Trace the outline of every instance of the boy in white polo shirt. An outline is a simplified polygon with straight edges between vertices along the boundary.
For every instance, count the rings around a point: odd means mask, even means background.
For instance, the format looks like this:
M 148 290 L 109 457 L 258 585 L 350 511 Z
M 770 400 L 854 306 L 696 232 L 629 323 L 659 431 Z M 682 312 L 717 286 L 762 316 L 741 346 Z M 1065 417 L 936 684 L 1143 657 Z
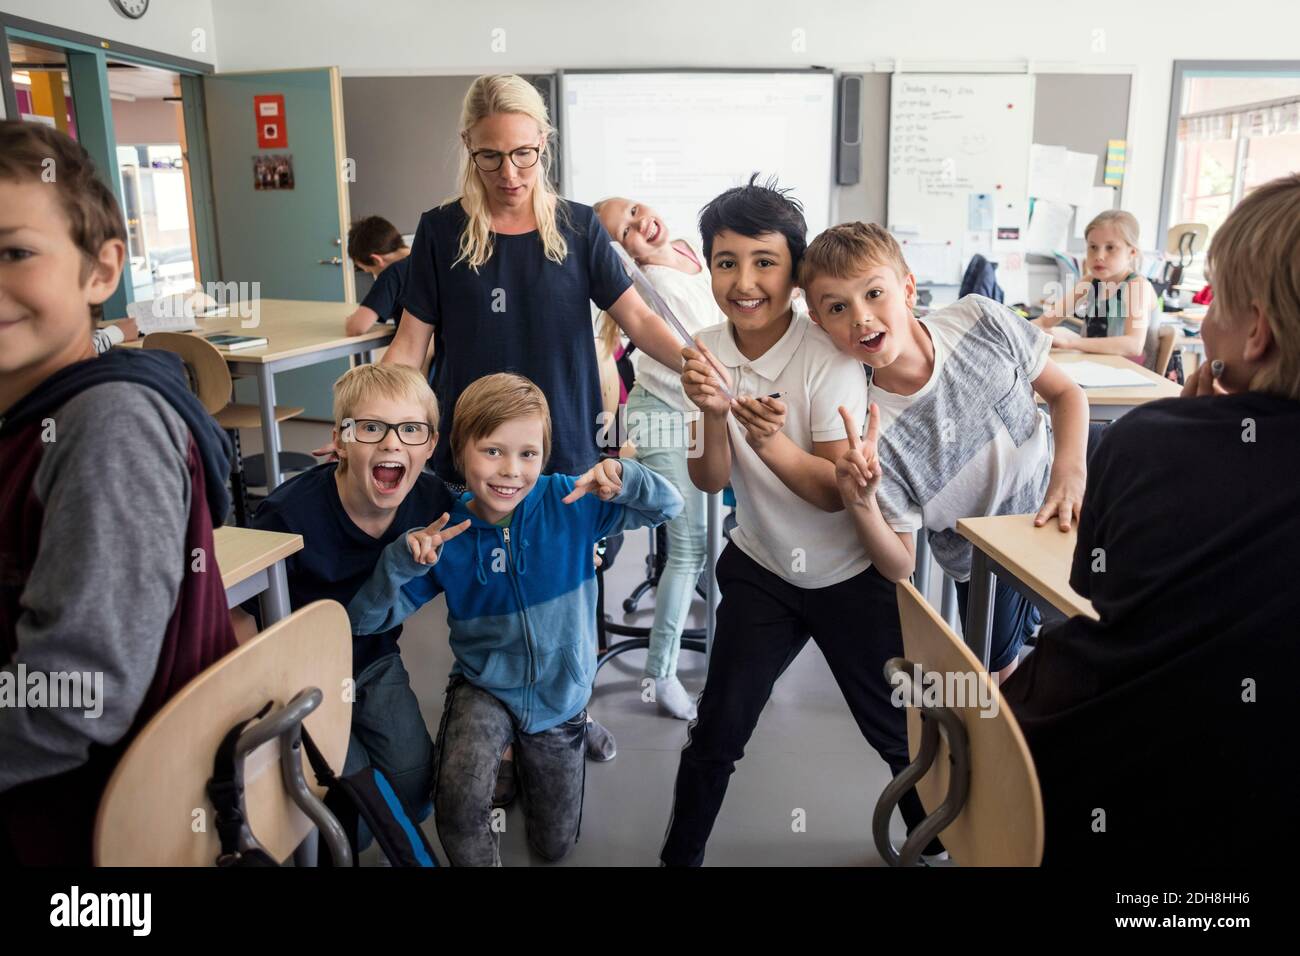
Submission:
M 683 389 L 703 414 L 692 432 L 702 454 L 687 462 L 692 481 L 703 491 L 716 492 L 730 482 L 736 494 L 738 524 L 715 569 L 722 596 L 706 682 L 677 774 L 673 812 L 660 860 L 667 865 L 699 865 L 736 761 L 740 759 L 776 680 L 812 635 L 823 653 L 863 734 L 897 774 L 908 762 L 904 711 L 891 707 L 882 664 L 903 652 L 894 585 L 873 569 L 849 522 L 810 503 L 785 486 L 759 454 L 778 429 L 742 426 L 734 414 L 751 421 L 784 419 L 792 450 L 812 453 L 830 473 L 849 446 L 837 406 L 866 413 L 866 388 L 861 366 L 837 351 L 832 341 L 792 304 L 795 279 L 806 242 L 806 226 L 799 206 L 774 187 L 751 182 L 721 194 L 702 210 L 700 225 L 715 298 L 728 320 L 699 333 L 696 349 L 684 349 Z M 918 798 L 910 792 L 902 805 L 910 829 L 924 817 Z M 730 391 L 741 399 L 730 401 L 717 384 L 722 369 Z

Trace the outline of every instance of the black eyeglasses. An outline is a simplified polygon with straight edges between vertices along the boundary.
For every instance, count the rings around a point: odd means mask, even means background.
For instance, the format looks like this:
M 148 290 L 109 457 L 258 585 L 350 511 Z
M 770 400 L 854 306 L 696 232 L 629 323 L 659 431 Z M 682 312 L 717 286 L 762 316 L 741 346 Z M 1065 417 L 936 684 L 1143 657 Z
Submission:
M 391 430 L 396 432 L 399 439 L 403 444 L 419 446 L 427 442 L 431 435 L 431 428 L 427 422 L 413 422 L 389 423 L 377 420 L 347 420 L 344 424 L 344 441 L 348 440 L 349 430 L 348 425 L 351 424 L 350 434 L 352 439 L 360 443 L 375 444 L 382 442 Z
M 536 165 L 540 157 L 541 150 L 540 146 L 518 148 L 508 154 L 494 150 L 471 150 L 470 154 L 474 163 L 480 170 L 490 172 L 497 171 L 502 167 L 505 156 L 509 155 L 511 161 L 516 168 L 524 169 Z

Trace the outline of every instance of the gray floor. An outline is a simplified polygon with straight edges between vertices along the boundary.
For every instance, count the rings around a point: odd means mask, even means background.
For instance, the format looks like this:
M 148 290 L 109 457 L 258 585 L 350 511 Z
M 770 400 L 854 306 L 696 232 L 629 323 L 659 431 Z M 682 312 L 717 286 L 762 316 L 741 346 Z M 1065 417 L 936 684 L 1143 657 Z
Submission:
M 887 766 L 861 736 L 819 650 L 811 642 L 781 678 L 735 774 L 710 841 L 706 862 L 710 865 L 757 866 L 882 866 L 869 834 L 872 808 L 889 775 Z M 600 670 L 590 706 L 591 713 L 615 734 L 619 755 L 609 764 L 588 763 L 581 837 L 573 853 L 560 864 L 547 864 L 528 849 L 520 806 L 508 809 L 500 852 L 504 865 L 654 866 L 669 815 L 679 752 L 685 740 L 686 723 L 657 713 L 656 705 L 641 700 L 639 683 L 646 654 L 639 650 L 626 653 Z M 451 663 L 442 597 L 409 619 L 401 642 L 403 656 L 431 733 L 436 733 Z M 647 595 L 638 614 L 625 618 L 620 603 L 643 574 L 649 531 L 633 531 L 607 578 L 609 613 L 626 623 L 648 625 L 653 615 L 653 592 Z M 283 434 L 287 448 L 310 451 L 327 434 L 322 427 L 288 422 Z M 693 695 L 704 685 L 704 656 L 684 650 L 678 675 Z M 440 849 L 432 819 L 423 827 L 434 846 Z M 256 451 L 257 437 L 250 433 L 245 441 L 245 454 Z M 379 862 L 374 848 L 361 857 L 365 865 Z M 693 624 L 699 624 L 704 602 L 696 600 Z M 895 842 L 903 836 L 901 820 L 894 814 Z

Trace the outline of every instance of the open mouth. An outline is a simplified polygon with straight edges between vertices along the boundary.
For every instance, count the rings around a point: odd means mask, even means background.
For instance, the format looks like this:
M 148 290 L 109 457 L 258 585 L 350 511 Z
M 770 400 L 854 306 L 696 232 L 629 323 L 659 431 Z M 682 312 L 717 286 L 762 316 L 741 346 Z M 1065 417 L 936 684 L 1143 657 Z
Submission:
M 380 493 L 386 495 L 396 493 L 400 487 L 407 469 L 402 463 L 391 461 L 376 462 L 372 467 L 372 476 L 375 486 Z
M 767 297 L 762 298 L 746 299 L 730 299 L 731 304 L 735 307 L 737 311 L 743 314 L 752 314 L 757 312 L 764 305 L 768 302 Z
M 517 486 L 507 486 L 488 483 L 487 487 L 493 495 L 504 500 L 512 500 L 517 497 L 519 493 L 522 489 Z
M 661 231 L 661 227 L 657 221 L 652 220 L 648 230 L 645 235 L 646 241 L 652 243 L 656 240 Z
M 864 350 L 868 352 L 879 352 L 883 345 L 883 340 L 886 333 L 882 330 L 877 332 L 872 333 L 862 336 L 858 341 L 858 345 Z

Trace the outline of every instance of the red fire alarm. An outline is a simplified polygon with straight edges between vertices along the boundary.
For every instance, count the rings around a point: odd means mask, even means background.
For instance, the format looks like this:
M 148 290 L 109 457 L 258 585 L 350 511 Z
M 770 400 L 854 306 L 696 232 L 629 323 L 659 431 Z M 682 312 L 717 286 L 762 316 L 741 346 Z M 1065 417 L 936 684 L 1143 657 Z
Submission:
M 284 94 L 264 94 L 254 96 L 255 117 L 257 125 L 257 143 L 259 149 L 286 148 L 288 144 L 285 116 Z

